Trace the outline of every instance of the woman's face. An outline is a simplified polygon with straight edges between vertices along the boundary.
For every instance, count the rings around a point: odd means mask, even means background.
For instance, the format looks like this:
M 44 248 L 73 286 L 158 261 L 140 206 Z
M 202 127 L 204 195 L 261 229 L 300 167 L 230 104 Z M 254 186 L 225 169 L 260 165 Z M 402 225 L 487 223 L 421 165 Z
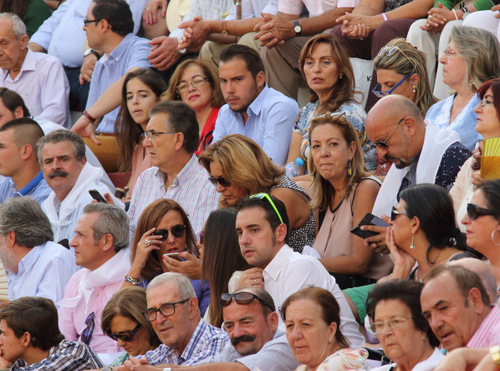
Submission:
M 319 304 L 309 299 L 302 299 L 293 302 L 289 305 L 286 311 L 286 335 L 291 348 L 297 361 L 314 369 L 327 357 L 331 354 L 332 350 L 335 349 L 335 335 L 337 328 L 335 323 L 327 324 L 321 316 L 321 308 Z
M 129 355 L 133 356 L 142 355 L 151 350 L 151 346 L 149 342 L 149 336 L 146 328 L 141 325 L 130 342 L 126 342 L 119 338 L 117 340 L 117 345 L 123 348 Z M 110 322 L 110 331 L 118 335 L 128 334 L 135 329 L 138 324 L 139 323 L 127 317 L 120 315 L 115 315 Z
M 126 89 L 126 94 L 127 108 L 133 120 L 137 123 L 145 127 L 149 119 L 150 112 L 154 105 L 159 101 L 159 97 L 157 97 L 150 87 L 145 84 L 138 78 L 134 78 L 128 81 Z
M 484 139 L 496 137 L 500 137 L 500 121 L 498 116 L 498 112 L 495 107 L 493 103 L 493 92 L 489 88 L 485 94 L 482 101 L 475 106 L 474 112 L 478 115 L 475 129 L 478 133 L 482 135 Z
M 391 221 L 391 226 L 394 232 L 394 239 L 397 246 L 401 249 L 407 252 L 412 252 L 409 248 L 411 243 L 412 229 L 412 220 L 408 218 L 406 214 L 406 210 L 407 206 L 406 202 L 401 198 L 395 208 L 394 216 L 394 220 Z M 396 214 L 399 212 L 404 214 Z
M 443 64 L 443 82 L 451 88 L 454 89 L 460 88 L 465 82 L 465 77 L 467 72 L 467 68 L 465 59 L 458 53 L 453 43 L 454 42 L 450 42 L 444 54 L 440 57 L 439 61 Z
M 332 49 L 330 45 L 326 43 L 319 43 L 314 48 L 311 54 L 305 58 L 303 70 L 308 86 L 318 95 L 320 102 L 324 102 L 330 95 L 339 78 L 338 68 L 332 55 Z
M 181 79 L 178 85 L 187 84 L 187 88 L 179 92 L 181 100 L 192 108 L 195 112 L 199 112 L 208 107 L 210 107 L 211 103 L 212 90 L 208 81 L 203 79 L 207 79 L 201 67 L 194 64 L 187 66 L 181 76 Z M 193 83 L 200 82 L 200 85 L 193 87 Z
M 380 84 L 380 91 L 389 91 L 401 81 L 405 76 L 398 73 L 393 70 L 385 69 L 380 69 L 376 71 L 377 79 L 378 84 Z M 397 88 L 393 90 L 391 94 L 396 94 L 404 96 L 411 100 L 415 103 L 416 95 L 413 91 L 413 87 L 417 87 L 418 83 L 415 80 L 416 77 L 411 76 L 402 81 L 401 83 Z
M 339 127 L 329 124 L 324 124 L 315 128 L 311 134 L 310 151 L 312 155 L 314 166 L 316 170 L 322 177 L 330 182 L 347 178 L 347 173 L 348 161 L 354 157 L 356 147 L 355 142 L 347 143 L 343 136 Z
M 163 229 L 168 229 L 168 235 L 166 239 L 158 252 L 160 260 L 163 254 L 181 252 L 186 250 L 186 228 L 180 237 L 176 237 L 172 231 L 172 227 L 179 226 L 184 226 L 185 224 L 179 212 L 175 210 L 169 210 L 162 218 L 160 222 L 156 228 L 156 230 Z M 177 229 L 174 227 L 174 231 Z
M 233 183 L 226 187 L 217 182 L 216 188 L 217 192 L 221 194 L 224 198 L 228 204 L 232 206 L 235 205 L 238 200 L 248 195 L 248 192 L 242 187 Z M 216 179 L 221 178 L 225 178 L 223 174 L 220 166 L 214 162 L 210 162 L 210 175 Z
M 412 319 L 412 315 L 411 311 L 405 303 L 397 299 L 381 300 L 376 306 L 375 309 L 374 323 L 384 323 L 382 331 L 377 333 L 377 337 L 382 345 L 385 354 L 392 360 L 397 363 L 402 363 L 406 357 L 413 357 L 414 353 L 418 348 L 418 346 L 424 344 L 424 339 L 426 334 L 416 328 Z M 387 322 L 391 323 L 392 329 Z
M 498 246 L 495 246 L 492 240 L 492 234 L 494 230 L 500 231 L 499 221 L 494 216 L 486 215 L 478 216 L 475 220 L 471 220 L 467 214 L 463 217 L 462 222 L 466 228 L 467 245 L 478 251 L 487 257 L 491 254 L 491 249 L 498 249 Z M 481 208 L 488 209 L 482 189 L 478 189 L 474 193 L 470 203 L 475 205 Z M 499 234 L 495 232 L 496 241 L 500 241 Z

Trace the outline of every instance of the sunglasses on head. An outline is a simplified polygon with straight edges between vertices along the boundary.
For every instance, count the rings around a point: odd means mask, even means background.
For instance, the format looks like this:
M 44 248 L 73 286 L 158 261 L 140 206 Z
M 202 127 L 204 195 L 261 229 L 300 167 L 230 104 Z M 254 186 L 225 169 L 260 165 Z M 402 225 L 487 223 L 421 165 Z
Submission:
M 268 303 L 256 295 L 252 293 L 248 292 L 239 292 L 231 294 L 227 293 L 222 294 L 218 302 L 220 307 L 224 307 L 229 306 L 234 297 L 237 304 L 243 305 L 247 305 L 251 304 L 254 300 L 258 300 L 261 304 L 269 308 L 273 311 L 275 311 L 274 305 Z
M 214 178 L 216 177 L 211 176 L 210 175 L 209 180 L 215 187 L 218 184 L 225 188 L 229 187 L 231 184 L 231 182 L 222 177 Z
M 249 197 L 251 198 L 266 199 L 269 203 L 276 213 L 281 223 L 283 224 L 283 220 L 275 204 L 271 198 L 267 193 L 260 193 L 252 195 Z
M 170 227 L 170 231 L 174 237 L 178 238 L 182 237 L 185 233 L 186 229 L 186 225 L 182 225 L 178 224 L 180 225 L 174 225 L 171 229 Z M 169 233 L 169 229 L 159 229 L 152 233 L 152 235 L 157 235 L 162 237 L 161 241 L 165 241 L 168 237 Z
M 484 208 L 482 208 L 474 204 L 470 203 L 467 206 L 467 213 L 470 220 L 475 220 L 480 217 L 483 216 L 490 215 L 495 217 L 496 213 L 488 209 Z
M 109 332 L 107 335 L 111 338 L 116 341 L 119 339 L 125 342 L 130 342 L 134 339 L 133 338 L 141 326 L 140 322 L 133 330 L 129 331 L 125 331 L 117 333 L 113 332 Z

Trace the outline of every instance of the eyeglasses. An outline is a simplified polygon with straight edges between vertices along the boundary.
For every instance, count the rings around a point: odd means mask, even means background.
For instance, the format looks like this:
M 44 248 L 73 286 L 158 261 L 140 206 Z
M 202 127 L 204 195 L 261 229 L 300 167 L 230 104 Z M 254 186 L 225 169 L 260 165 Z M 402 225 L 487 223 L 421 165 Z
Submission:
M 190 300 L 192 298 L 188 298 L 177 302 L 171 303 L 165 303 L 161 305 L 158 309 L 156 308 L 149 308 L 143 313 L 145 317 L 148 321 L 154 321 L 157 317 L 157 312 L 161 313 L 163 317 L 167 317 L 173 315 L 175 312 L 175 306 L 179 304 L 183 304 Z
M 97 23 L 102 20 L 98 19 L 100 20 L 96 19 L 93 20 L 85 19 L 83 21 L 85 27 L 86 27 L 91 23 Z
M 108 332 L 107 335 L 111 338 L 116 341 L 119 339 L 125 342 L 130 342 L 134 339 L 133 338 L 141 326 L 140 322 L 133 330 L 129 331 L 125 331 L 118 333 L 112 332 Z
M 412 319 L 412 317 L 406 318 L 400 317 L 396 317 L 384 322 L 380 321 L 375 322 L 370 325 L 371 330 L 376 333 L 383 333 L 386 325 L 387 325 L 389 329 L 394 330 L 401 328 L 406 320 Z
M 85 321 L 86 328 L 85 328 L 80 336 L 80 340 L 87 345 L 90 343 L 93 333 L 95 327 L 95 323 L 94 319 L 95 315 L 95 312 L 91 312 Z
M 266 193 L 259 193 L 251 196 L 249 197 L 252 198 L 256 198 L 263 199 L 263 198 L 267 200 L 270 204 L 276 213 L 279 219 L 281 224 L 283 224 L 284 223 L 282 218 L 276 206 L 269 195 Z
M 401 119 L 390 133 L 386 138 L 386 139 L 382 141 L 380 140 L 375 141 L 375 146 L 385 149 L 388 149 L 389 147 L 386 143 L 390 138 L 398 127 L 404 120 L 406 117 L 406 116 Z
M 398 215 L 409 215 L 408 213 L 397 210 L 395 206 L 393 206 L 391 212 L 391 221 L 394 221 Z
M 450 56 L 455 55 L 458 53 L 457 51 L 452 49 L 448 46 L 445 50 L 444 53 L 446 56 Z
M 209 180 L 214 186 L 218 186 L 216 185 L 219 184 L 223 187 L 226 188 L 231 186 L 231 182 L 224 178 L 225 177 L 220 177 L 216 178 L 210 175 Z
M 152 130 L 151 130 L 144 132 L 142 135 L 143 138 L 147 138 L 146 137 L 151 141 L 153 141 L 154 137 L 158 135 L 167 134 L 175 134 L 178 132 L 174 131 L 169 131 L 159 132 Z
M 409 73 L 408 75 L 404 76 L 400 81 L 389 90 L 385 91 L 381 91 L 379 90 L 381 86 L 379 83 L 373 88 L 372 92 L 376 97 L 381 98 L 387 95 L 389 95 L 405 81 L 410 75 Z
M 200 231 L 198 237 L 198 242 L 201 244 L 203 244 L 204 236 L 204 232 L 202 231 Z
M 176 92 L 180 95 L 182 93 L 186 92 L 189 88 L 190 85 L 194 88 L 196 88 L 201 85 L 207 81 L 209 79 L 200 75 L 196 75 L 192 80 L 190 83 L 184 82 L 179 83 L 176 88 Z
M 414 61 L 410 58 L 397 46 L 390 47 L 386 46 L 382 48 L 381 48 L 377 56 L 384 56 L 384 55 L 388 57 L 392 56 L 396 52 L 398 52 L 404 56 L 409 63 L 413 66 L 413 70 L 415 71 L 416 70 L 416 66 Z
M 467 203 L 467 213 L 470 220 L 475 220 L 480 217 L 483 216 L 489 215 L 494 216 L 497 214 L 489 209 L 483 208 L 471 203 Z
M 183 236 L 185 234 L 186 230 L 186 225 L 182 225 L 181 224 L 177 225 L 174 225 L 174 226 L 170 228 L 170 231 L 174 237 L 179 238 Z M 159 229 L 152 233 L 152 235 L 157 235 L 162 237 L 161 241 L 165 241 L 168 237 L 169 233 L 169 229 Z
M 491 102 L 486 99 L 488 98 L 485 98 L 483 99 L 478 103 L 480 107 L 483 107 L 488 105 L 489 107 L 489 105 L 493 106 L 494 104 L 494 102 Z
M 329 118 L 342 117 L 346 118 L 346 114 L 345 111 L 341 111 L 343 112 L 329 112 L 318 115 L 312 118 L 312 120 L 318 119 L 321 118 Z
M 243 305 L 247 305 L 251 304 L 254 300 L 258 300 L 261 304 L 269 308 L 273 311 L 275 311 L 274 305 L 268 303 L 256 295 L 252 293 L 248 292 L 240 292 L 231 294 L 227 293 L 222 294 L 218 302 L 220 307 L 225 307 L 231 304 L 233 297 L 237 304 Z

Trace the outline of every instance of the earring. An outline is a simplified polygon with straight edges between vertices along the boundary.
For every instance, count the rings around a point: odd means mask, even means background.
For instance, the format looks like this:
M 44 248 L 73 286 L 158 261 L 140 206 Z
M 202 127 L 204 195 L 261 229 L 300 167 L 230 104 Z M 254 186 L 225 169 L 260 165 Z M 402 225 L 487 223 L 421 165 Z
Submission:
M 410 247 L 410 249 L 413 249 L 411 250 L 415 249 L 414 242 L 414 234 L 412 234 L 412 239 Z
M 495 233 L 497 230 L 498 229 L 494 229 L 491 235 L 491 239 L 492 241 L 496 246 L 500 246 L 500 243 L 497 243 L 495 240 Z
M 352 169 L 351 164 L 352 166 L 352 160 L 348 160 L 347 171 L 348 176 L 352 176 Z
M 416 94 L 416 86 L 413 86 L 412 90 L 414 94 L 415 92 Z
M 343 78 L 343 74 L 340 74 L 339 77 L 339 79 L 342 79 Z
M 333 343 L 332 342 L 332 338 L 329 338 L 328 341 L 329 344 Z

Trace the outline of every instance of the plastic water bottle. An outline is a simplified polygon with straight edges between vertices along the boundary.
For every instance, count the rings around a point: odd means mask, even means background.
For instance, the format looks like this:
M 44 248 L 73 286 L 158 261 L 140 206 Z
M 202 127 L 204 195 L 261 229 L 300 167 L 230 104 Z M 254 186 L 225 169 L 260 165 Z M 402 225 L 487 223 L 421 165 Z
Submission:
M 288 163 L 285 167 L 286 174 L 290 179 L 299 175 L 299 171 L 302 166 L 304 163 L 303 159 L 299 157 L 293 162 Z

